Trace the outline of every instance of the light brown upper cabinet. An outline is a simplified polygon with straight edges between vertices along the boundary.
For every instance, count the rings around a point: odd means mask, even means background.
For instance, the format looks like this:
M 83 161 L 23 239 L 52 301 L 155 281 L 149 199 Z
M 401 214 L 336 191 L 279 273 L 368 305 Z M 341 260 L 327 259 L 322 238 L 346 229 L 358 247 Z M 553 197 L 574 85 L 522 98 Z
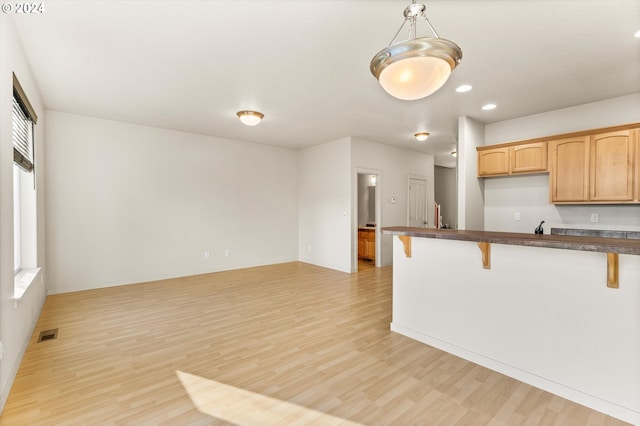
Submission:
M 589 156 L 590 148 L 588 136 L 578 137 L 549 141 L 550 200 L 552 203 L 563 202 L 575 202 L 588 201 L 589 197 Z
M 478 177 L 487 177 L 549 172 L 549 197 L 552 204 L 623 204 L 627 203 L 640 204 L 640 122 L 611 127 L 577 132 L 516 142 L 477 147 L 478 157 Z
M 509 147 L 501 147 L 497 148 L 494 148 L 483 150 L 478 149 L 478 176 L 493 176 L 508 175 L 510 171 L 510 154 Z
M 538 142 L 536 143 L 514 143 L 507 145 L 480 147 L 477 148 L 478 154 L 478 176 L 482 177 L 501 176 L 513 174 L 538 173 L 547 171 L 547 142 Z
M 640 201 L 640 130 L 636 129 L 632 134 L 635 140 L 636 156 L 635 169 L 636 167 L 635 185 L 635 189 L 636 193 L 635 196 L 635 200 Z
M 636 138 L 637 130 L 624 130 L 620 131 L 598 134 L 591 136 L 590 159 L 590 201 L 634 201 L 634 181 L 636 174 Z
M 623 203 L 640 201 L 640 194 L 638 190 L 640 183 L 640 175 L 637 170 L 640 165 L 638 157 L 638 129 L 627 129 L 549 141 L 550 187 L 550 199 L 552 203 Z
M 510 166 L 510 170 L 511 174 L 526 173 L 543 172 L 547 171 L 547 142 L 539 142 L 537 143 L 532 143 L 516 145 L 510 147 L 510 155 L 511 159 Z

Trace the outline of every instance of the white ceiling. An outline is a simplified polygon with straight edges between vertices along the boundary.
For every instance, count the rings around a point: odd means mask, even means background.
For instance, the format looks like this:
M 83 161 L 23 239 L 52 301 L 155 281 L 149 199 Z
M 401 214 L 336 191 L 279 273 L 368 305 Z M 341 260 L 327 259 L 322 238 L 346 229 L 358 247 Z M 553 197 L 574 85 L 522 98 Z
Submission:
M 640 39 L 632 37 L 640 28 L 640 0 L 427 0 L 427 15 L 440 36 L 455 41 L 463 50 L 463 60 L 446 85 L 432 96 L 416 101 L 399 101 L 386 94 L 369 71 L 369 62 L 375 53 L 387 45 L 403 21 L 402 13 L 409 0 L 328 0 L 74 1 L 47 0 L 44 14 L 11 15 L 30 61 L 46 107 L 55 110 L 221 137 L 298 149 L 350 136 L 435 154 L 437 163 L 446 164 L 457 140 L 457 118 L 464 115 L 489 123 L 640 92 Z M 257 109 L 266 115 L 258 127 L 244 127 L 234 114 L 241 109 Z M 416 142 L 413 133 L 427 130 L 432 136 L 425 142 Z M 462 83 L 472 84 L 473 91 L 459 95 L 454 89 Z M 499 106 L 494 111 L 481 111 L 481 106 L 491 101 Z M 432 36 L 423 22 L 418 27 L 418 36 Z

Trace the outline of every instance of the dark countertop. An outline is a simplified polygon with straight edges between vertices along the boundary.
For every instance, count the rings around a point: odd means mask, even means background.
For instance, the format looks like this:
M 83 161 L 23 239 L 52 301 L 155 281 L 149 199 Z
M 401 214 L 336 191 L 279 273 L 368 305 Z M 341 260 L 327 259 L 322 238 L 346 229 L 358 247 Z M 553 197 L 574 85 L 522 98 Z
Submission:
M 623 254 L 640 255 L 640 240 L 586 236 L 560 235 L 542 235 L 518 233 L 445 229 L 423 228 L 400 226 L 381 228 L 384 234 L 416 237 L 492 243 L 550 248 Z
M 553 235 L 587 236 L 596 237 L 618 238 L 629 239 L 640 239 L 640 232 L 636 231 L 603 230 L 584 229 L 562 228 L 551 228 L 550 233 Z

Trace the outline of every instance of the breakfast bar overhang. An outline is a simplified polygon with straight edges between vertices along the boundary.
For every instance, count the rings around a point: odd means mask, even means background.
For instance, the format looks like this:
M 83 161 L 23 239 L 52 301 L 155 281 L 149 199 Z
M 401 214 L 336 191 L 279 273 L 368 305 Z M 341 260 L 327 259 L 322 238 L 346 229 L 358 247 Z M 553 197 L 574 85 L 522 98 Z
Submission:
M 640 240 L 560 235 L 542 235 L 400 227 L 382 228 L 382 233 L 393 235 L 393 308 L 391 330 L 553 393 L 632 423 L 640 425 Z

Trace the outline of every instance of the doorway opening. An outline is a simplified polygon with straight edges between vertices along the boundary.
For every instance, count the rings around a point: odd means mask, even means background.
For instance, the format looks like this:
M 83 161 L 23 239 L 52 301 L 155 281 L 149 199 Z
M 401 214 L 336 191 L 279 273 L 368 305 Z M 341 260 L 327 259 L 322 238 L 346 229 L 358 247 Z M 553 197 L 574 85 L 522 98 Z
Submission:
M 379 170 L 357 169 L 355 183 L 356 191 L 354 217 L 352 264 L 352 271 L 355 272 L 368 266 L 378 267 L 382 264 L 381 235 L 381 180 L 382 176 Z
M 457 186 L 456 179 L 457 170 L 454 163 L 453 167 L 435 165 L 434 170 L 434 195 L 435 203 L 440 206 L 440 228 L 448 228 L 457 229 Z

